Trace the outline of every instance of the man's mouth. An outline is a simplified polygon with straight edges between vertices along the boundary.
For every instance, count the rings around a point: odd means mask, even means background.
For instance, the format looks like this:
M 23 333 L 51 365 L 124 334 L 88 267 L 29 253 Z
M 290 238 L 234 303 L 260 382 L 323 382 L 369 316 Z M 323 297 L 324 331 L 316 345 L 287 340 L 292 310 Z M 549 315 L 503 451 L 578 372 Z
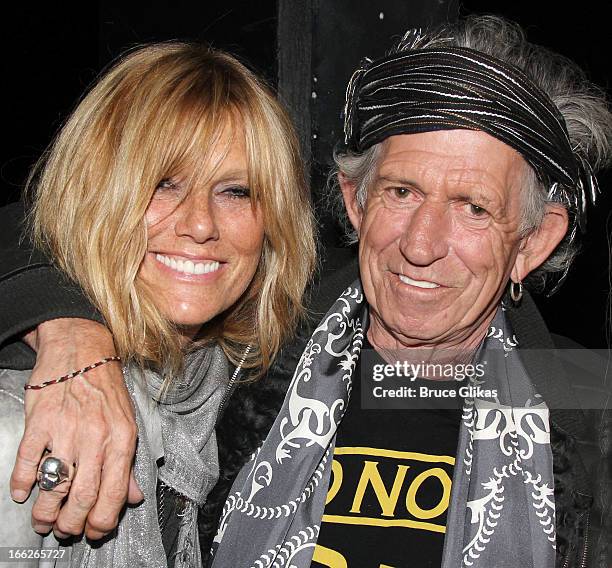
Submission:
M 155 256 L 156 260 L 175 271 L 185 274 L 196 275 L 206 274 L 218 270 L 220 266 L 219 261 L 199 262 L 194 262 L 190 260 L 157 254 Z
M 432 289 L 441 287 L 436 282 L 426 281 L 414 280 L 402 274 L 397 275 L 401 281 L 406 284 L 421 288 L 428 289 Z

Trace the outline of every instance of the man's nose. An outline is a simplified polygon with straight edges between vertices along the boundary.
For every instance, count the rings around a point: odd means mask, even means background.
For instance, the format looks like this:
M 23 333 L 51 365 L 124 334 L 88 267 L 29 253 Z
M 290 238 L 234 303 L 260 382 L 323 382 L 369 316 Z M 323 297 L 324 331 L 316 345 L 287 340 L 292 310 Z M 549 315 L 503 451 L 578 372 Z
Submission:
M 448 255 L 448 240 L 451 222 L 445 204 L 423 202 L 417 209 L 413 211 L 400 241 L 400 250 L 409 262 L 418 266 L 426 266 Z
M 177 236 L 182 237 L 187 237 L 198 243 L 203 243 L 209 240 L 217 240 L 219 236 L 217 215 L 213 205 L 209 200 L 208 196 L 195 191 L 186 197 L 179 207 L 177 221 L 175 225 L 175 231 Z

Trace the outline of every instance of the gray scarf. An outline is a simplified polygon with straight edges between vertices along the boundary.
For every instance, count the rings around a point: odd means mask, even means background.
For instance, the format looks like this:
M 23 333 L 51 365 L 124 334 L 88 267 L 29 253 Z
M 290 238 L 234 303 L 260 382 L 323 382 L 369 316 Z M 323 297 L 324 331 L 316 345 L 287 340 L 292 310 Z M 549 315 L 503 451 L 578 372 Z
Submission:
M 329 483 L 336 431 L 348 404 L 352 379 L 363 341 L 367 308 L 358 279 L 339 298 L 314 331 L 300 359 L 281 410 L 267 438 L 236 478 L 223 511 L 218 532 L 213 543 L 213 567 L 285 567 L 308 568 L 317 539 Z M 509 328 L 503 312 L 499 310 L 479 355 L 481 361 L 490 359 L 485 388 L 497 390 L 497 399 L 473 398 L 466 399 L 461 425 L 444 549 L 443 568 L 509 566 L 548 568 L 554 566 L 555 526 L 552 465 L 547 408 L 535 392 L 515 350 L 517 343 Z
M 139 433 L 134 468 L 135 479 L 146 497 L 142 504 L 126 508 L 116 531 L 100 542 L 90 542 L 82 537 L 66 550 L 63 563 L 58 563 L 58 568 L 65 565 L 66 556 L 70 556 L 70 568 L 164 568 L 168 566 L 159 530 L 156 501 L 157 477 L 188 500 L 181 519 L 176 559 L 172 565 L 176 568 L 196 568 L 202 565 L 197 526 L 197 509 L 205 500 L 218 478 L 217 444 L 214 430 L 218 409 L 228 384 L 228 361 L 219 346 L 201 350 L 188 356 L 183 376 L 165 397 L 160 400 L 161 380 L 156 373 L 149 371 L 144 372 L 133 366 L 124 369 L 126 384 L 135 402 L 137 424 Z M 165 456 L 163 466 L 157 468 L 156 459 L 161 455 Z M 52 532 L 43 545 L 51 544 Z

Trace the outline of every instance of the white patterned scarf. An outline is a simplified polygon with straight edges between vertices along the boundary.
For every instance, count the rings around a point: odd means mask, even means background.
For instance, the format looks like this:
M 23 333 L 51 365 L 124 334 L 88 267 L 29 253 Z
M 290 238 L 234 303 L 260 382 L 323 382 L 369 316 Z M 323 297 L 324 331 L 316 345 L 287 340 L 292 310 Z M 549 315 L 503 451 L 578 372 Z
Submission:
M 218 531 L 212 546 L 212 566 L 219 568 L 234 566 L 257 568 L 280 567 L 306 568 L 310 565 L 325 505 L 337 428 L 348 405 L 353 377 L 363 342 L 367 321 L 367 305 L 358 279 L 338 299 L 314 331 L 300 359 L 281 410 L 266 440 L 238 475 L 224 507 Z M 535 392 L 515 350 L 516 343 L 501 308 L 478 355 L 481 361 L 490 358 L 486 382 L 475 385 L 497 390 L 497 399 L 466 399 L 460 432 L 442 564 L 442 568 L 510 566 L 553 568 L 555 553 L 555 527 L 552 462 L 549 431 L 548 409 Z

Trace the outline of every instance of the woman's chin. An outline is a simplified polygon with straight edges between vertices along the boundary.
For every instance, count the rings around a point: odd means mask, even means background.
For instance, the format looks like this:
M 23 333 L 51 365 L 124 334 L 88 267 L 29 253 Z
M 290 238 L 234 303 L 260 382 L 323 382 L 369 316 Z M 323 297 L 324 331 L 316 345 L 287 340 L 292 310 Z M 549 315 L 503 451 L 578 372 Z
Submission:
M 194 328 L 198 329 L 216 316 L 224 310 L 226 306 L 220 302 L 214 302 L 214 298 L 209 295 L 203 295 L 186 301 L 165 301 L 159 308 L 163 315 L 177 327 L 188 329 Z

